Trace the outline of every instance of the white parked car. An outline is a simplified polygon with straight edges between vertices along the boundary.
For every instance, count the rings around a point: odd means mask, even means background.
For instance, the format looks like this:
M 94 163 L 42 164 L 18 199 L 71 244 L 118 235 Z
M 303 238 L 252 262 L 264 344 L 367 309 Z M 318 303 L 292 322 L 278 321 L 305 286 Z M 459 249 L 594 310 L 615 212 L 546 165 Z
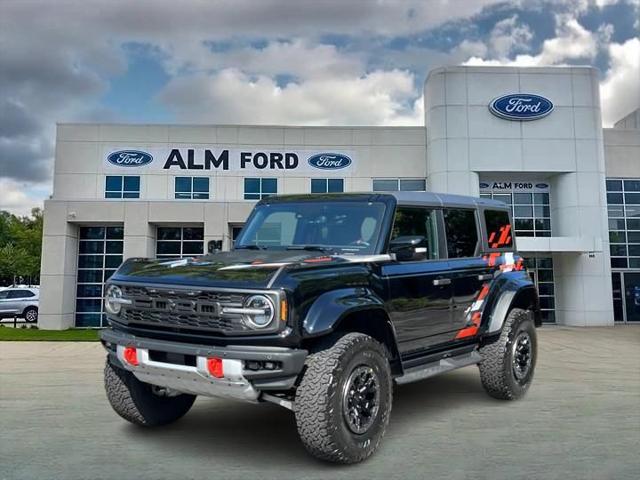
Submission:
M 5 318 L 12 318 L 16 316 L 23 318 L 30 323 L 35 323 L 38 319 L 39 293 L 39 288 L 35 287 L 16 286 L 0 289 L 0 319 Z

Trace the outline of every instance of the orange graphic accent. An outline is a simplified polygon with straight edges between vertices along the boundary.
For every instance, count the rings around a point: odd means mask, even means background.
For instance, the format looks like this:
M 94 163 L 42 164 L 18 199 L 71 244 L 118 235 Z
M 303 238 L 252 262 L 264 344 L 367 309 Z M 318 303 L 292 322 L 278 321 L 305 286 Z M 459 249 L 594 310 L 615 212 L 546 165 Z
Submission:
M 486 284 L 484 284 L 477 298 L 477 300 L 481 300 L 485 298 L 489 291 L 489 286 Z
M 496 233 L 497 232 L 491 232 L 491 234 L 488 240 L 488 243 L 491 244 L 494 240 Z
M 509 234 L 511 227 L 510 223 L 499 228 L 500 235 L 497 241 L 491 243 L 493 238 L 495 237 L 495 232 L 492 232 L 489 242 L 491 248 L 499 248 L 509 243 L 511 238 Z
M 470 337 L 476 335 L 479 329 L 481 318 L 481 312 L 475 312 L 472 314 L 471 321 L 474 323 L 471 326 L 464 328 L 458 332 L 455 338 L 460 339 Z
M 324 257 L 319 257 L 311 258 L 304 260 L 304 263 L 317 263 L 328 262 L 333 260 L 333 258 L 329 256 L 322 256 Z

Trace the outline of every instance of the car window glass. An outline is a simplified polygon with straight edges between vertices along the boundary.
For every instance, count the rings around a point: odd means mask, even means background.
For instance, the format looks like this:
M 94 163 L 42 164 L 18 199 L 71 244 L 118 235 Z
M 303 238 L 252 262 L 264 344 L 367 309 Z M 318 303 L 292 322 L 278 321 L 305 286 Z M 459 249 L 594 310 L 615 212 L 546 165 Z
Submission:
M 513 243 L 511 232 L 511 227 L 508 214 L 506 211 L 498 210 L 485 210 L 484 214 L 486 226 L 488 243 L 489 248 L 500 248 L 511 247 Z
M 475 211 L 462 209 L 445 209 L 443 212 L 444 216 L 446 236 L 447 240 L 447 249 L 449 258 L 472 257 L 475 255 L 478 239 Z
M 6 299 L 8 296 L 9 291 L 5 290 L 6 291 L 0 291 L 0 300 L 2 299 Z
M 396 211 L 391 238 L 391 242 L 401 237 L 421 236 L 425 239 L 417 248 L 426 248 L 425 259 L 435 259 L 439 258 L 438 240 L 437 231 L 437 215 L 436 210 L 412 207 L 398 207 Z
M 35 295 L 31 292 L 26 290 L 13 290 L 9 292 L 8 298 L 15 299 L 22 298 L 26 298 L 34 296 Z

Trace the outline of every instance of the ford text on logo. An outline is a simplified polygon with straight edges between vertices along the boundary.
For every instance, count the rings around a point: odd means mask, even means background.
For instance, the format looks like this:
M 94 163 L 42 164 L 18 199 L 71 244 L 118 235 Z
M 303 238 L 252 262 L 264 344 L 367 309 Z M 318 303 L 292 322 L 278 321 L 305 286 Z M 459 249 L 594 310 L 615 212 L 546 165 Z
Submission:
M 134 150 L 123 150 L 114 152 L 108 155 L 107 159 L 109 163 L 117 166 L 130 167 L 140 167 L 148 164 L 153 161 L 153 156 L 145 152 Z
M 349 166 L 353 161 L 346 155 L 335 153 L 322 153 L 311 156 L 308 160 L 309 165 L 315 168 L 327 170 L 341 169 Z
M 547 116 L 553 109 L 553 103 L 549 100 L 541 96 L 532 94 L 512 94 L 499 97 L 493 100 L 489 106 L 490 111 L 495 115 L 502 118 L 510 120 L 535 120 Z

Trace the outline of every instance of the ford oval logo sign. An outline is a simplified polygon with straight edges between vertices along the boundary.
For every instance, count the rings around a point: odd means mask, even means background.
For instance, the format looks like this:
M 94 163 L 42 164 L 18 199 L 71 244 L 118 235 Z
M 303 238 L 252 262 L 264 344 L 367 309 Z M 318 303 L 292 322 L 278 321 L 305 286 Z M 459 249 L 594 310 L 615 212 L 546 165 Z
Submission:
M 489 106 L 490 112 L 501 118 L 509 120 L 534 120 L 542 118 L 550 114 L 554 107 L 552 102 L 548 98 L 533 94 L 509 94 L 497 98 L 492 101 Z
M 109 154 L 107 158 L 108 162 L 116 166 L 129 167 L 140 167 L 148 164 L 153 161 L 153 156 L 150 154 L 142 151 L 134 150 L 121 150 Z
M 325 170 L 335 170 L 348 167 L 352 162 L 351 158 L 345 155 L 336 153 L 321 153 L 309 157 L 308 162 L 312 167 Z

